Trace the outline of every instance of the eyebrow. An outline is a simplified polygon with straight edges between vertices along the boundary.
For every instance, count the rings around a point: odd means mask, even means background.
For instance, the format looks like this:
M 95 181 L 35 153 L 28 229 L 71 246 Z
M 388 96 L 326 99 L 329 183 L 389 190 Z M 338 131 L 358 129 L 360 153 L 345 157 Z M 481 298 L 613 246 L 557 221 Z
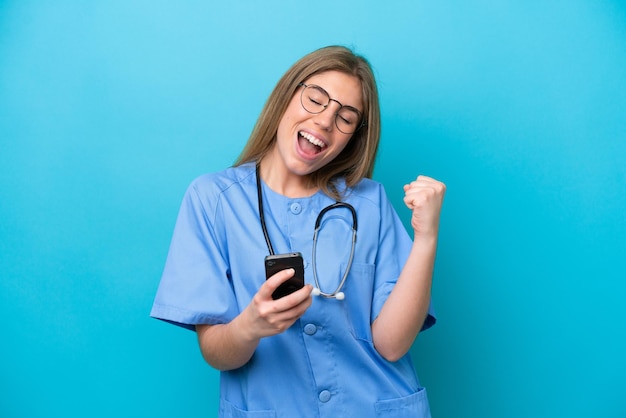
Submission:
M 344 104 L 338 100 L 331 97 L 331 96 L 326 89 L 319 85 L 314 83 L 308 84 L 301 82 L 303 83 L 299 83 L 299 85 L 307 87 L 316 87 L 320 89 L 328 96 L 331 101 L 335 101 L 337 103 L 343 108 L 348 108 L 356 110 L 360 114 L 361 118 L 363 115 L 363 111 L 356 107 L 348 104 Z

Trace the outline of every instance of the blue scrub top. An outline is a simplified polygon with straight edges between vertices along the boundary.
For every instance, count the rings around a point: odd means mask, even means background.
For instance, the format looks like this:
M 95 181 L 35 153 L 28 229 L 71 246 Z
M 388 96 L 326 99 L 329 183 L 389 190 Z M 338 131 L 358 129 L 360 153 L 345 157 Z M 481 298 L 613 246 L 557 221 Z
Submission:
M 415 417 L 430 417 L 426 391 L 419 383 L 409 354 L 395 362 L 389 362 L 378 354 L 372 343 L 371 325 L 391 291 L 407 259 L 412 242 L 380 184 L 370 179 L 365 179 L 347 192 L 344 200 L 354 206 L 358 219 L 358 231 L 353 264 L 344 287 L 345 300 L 314 297 L 312 305 L 298 321 L 284 333 L 262 339 L 249 363 L 235 370 L 221 372 L 220 417 Z M 196 324 L 220 324 L 230 322 L 247 306 L 265 279 L 264 258 L 268 253 L 258 212 L 255 165 L 251 163 L 196 178 L 187 190 L 177 220 L 167 260 L 151 313 L 153 317 L 193 330 Z M 288 198 L 272 191 L 263 183 L 262 187 L 267 228 L 275 253 L 301 252 L 304 259 L 306 283 L 313 283 L 311 260 L 314 225 L 320 211 L 335 201 L 320 192 L 308 198 Z M 344 273 L 351 249 L 352 217 L 348 209 L 340 208 L 327 212 L 319 232 L 316 259 L 321 291 L 331 292 L 336 289 Z M 430 309 L 423 329 L 434 325 L 435 317 Z

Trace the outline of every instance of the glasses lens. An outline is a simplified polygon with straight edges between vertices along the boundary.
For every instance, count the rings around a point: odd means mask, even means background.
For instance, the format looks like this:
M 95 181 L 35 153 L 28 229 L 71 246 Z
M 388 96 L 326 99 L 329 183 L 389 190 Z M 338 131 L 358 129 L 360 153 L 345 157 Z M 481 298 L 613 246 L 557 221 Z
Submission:
M 361 118 L 359 113 L 356 109 L 349 107 L 342 107 L 337 114 L 335 119 L 337 128 L 344 133 L 354 133 L 357 129 Z
M 326 107 L 329 103 L 330 99 L 327 93 L 319 87 L 311 85 L 304 88 L 302 92 L 301 101 L 303 108 L 307 111 L 314 114 L 321 113 Z

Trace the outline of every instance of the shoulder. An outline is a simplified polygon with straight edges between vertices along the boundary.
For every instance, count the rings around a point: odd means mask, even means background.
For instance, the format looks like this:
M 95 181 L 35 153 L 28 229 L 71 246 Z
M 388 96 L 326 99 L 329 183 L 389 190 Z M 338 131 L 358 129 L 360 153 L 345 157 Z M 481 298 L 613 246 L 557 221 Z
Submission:
M 190 184 L 186 191 L 183 201 L 183 205 L 188 208 L 192 208 L 202 211 L 207 219 L 214 220 L 223 205 L 231 205 L 238 206 L 250 200 L 256 186 L 255 179 L 255 164 L 247 164 L 236 167 L 231 167 L 218 172 L 204 174 L 194 179 Z
M 250 163 L 235 167 L 230 167 L 224 170 L 212 173 L 203 174 L 192 181 L 188 189 L 188 193 L 193 192 L 201 198 L 218 198 L 234 187 L 236 188 L 255 182 L 255 165 Z
M 379 182 L 375 180 L 367 178 L 361 180 L 354 186 L 346 191 L 346 199 L 351 200 L 357 200 L 370 203 L 378 207 L 380 207 L 388 201 L 384 186 Z

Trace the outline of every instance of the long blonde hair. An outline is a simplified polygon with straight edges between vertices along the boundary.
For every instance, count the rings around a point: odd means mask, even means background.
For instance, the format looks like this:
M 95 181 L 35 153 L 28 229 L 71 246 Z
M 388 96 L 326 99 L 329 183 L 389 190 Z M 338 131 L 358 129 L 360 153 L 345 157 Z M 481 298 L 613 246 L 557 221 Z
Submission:
M 356 131 L 343 151 L 332 161 L 309 176 L 311 182 L 328 195 L 338 200 L 341 198 L 341 191 L 337 190 L 335 179 L 344 178 L 347 187 L 352 187 L 365 177 L 372 177 L 380 136 L 380 113 L 377 88 L 374 75 L 370 65 L 364 57 L 357 55 L 344 46 L 329 46 L 317 50 L 301 58 L 281 77 L 264 106 L 246 145 L 235 163 L 235 166 L 250 162 L 259 161 L 271 150 L 275 143 L 278 126 L 299 84 L 314 75 L 329 71 L 338 71 L 355 77 L 360 80 L 363 100 L 365 125 Z

